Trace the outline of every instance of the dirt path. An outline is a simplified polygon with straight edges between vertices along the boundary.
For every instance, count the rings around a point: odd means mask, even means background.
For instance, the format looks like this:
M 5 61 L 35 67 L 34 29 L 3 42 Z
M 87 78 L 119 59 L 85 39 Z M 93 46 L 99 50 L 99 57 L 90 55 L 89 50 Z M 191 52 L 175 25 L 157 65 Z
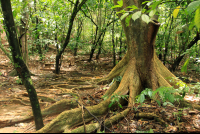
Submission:
M 46 108 L 58 101 L 64 99 L 68 99 L 76 97 L 77 95 L 84 96 L 83 98 L 88 99 L 89 95 L 93 95 L 100 90 L 102 86 L 98 86 L 93 83 L 93 79 L 102 77 L 107 74 L 111 70 L 112 66 L 109 66 L 108 63 L 111 60 L 107 58 L 101 58 L 98 62 L 93 60 L 90 64 L 87 61 L 88 56 L 78 56 L 74 57 L 70 55 L 65 55 L 63 61 L 61 69 L 61 74 L 57 75 L 53 73 L 54 67 L 52 64 L 54 64 L 55 55 L 56 54 L 52 55 L 52 51 L 46 54 L 46 60 L 44 64 L 41 64 L 38 60 L 39 57 L 35 57 L 31 56 L 29 64 L 29 69 L 36 76 L 31 76 L 32 79 L 37 92 L 41 108 L 42 109 Z M 27 115 L 26 113 L 32 113 L 29 99 L 26 90 L 24 86 L 18 84 L 18 78 L 8 76 L 8 72 L 12 71 L 12 66 L 9 62 L 9 59 L 0 51 L 0 71 L 2 74 L 0 77 L 1 84 L 0 85 L 0 121 L 7 120 L 13 121 Z M 18 133 L 34 132 L 35 127 L 33 121 L 29 122 L 25 122 L 16 124 L 13 126 L 9 126 L 0 128 L 1 133 Z M 52 120 L 56 115 L 44 118 L 44 122 L 45 124 Z M 87 101 L 88 105 L 92 102 Z M 50 64 L 50 66 L 44 66 L 46 65 Z

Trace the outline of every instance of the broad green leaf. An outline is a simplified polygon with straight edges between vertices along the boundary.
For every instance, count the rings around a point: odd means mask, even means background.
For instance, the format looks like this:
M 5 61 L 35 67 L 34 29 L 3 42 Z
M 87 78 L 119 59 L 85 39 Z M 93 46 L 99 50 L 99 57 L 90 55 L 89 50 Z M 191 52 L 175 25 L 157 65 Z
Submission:
M 148 15 L 144 14 L 143 13 L 141 17 L 142 19 L 142 20 L 146 22 L 148 24 L 150 21 L 150 19 Z
M 194 26 L 195 25 L 193 21 L 192 24 L 191 22 L 188 29 L 191 30 L 192 30 L 192 29 Z
M 142 5 L 149 2 L 151 1 L 145 1 L 141 3 L 143 4 Z
M 200 28 L 200 6 L 199 6 L 196 11 L 195 14 L 194 20 L 195 24 L 199 30 Z
M 132 18 L 134 21 L 140 17 L 142 12 L 140 11 L 135 12 L 132 16 Z
M 151 129 L 150 128 L 149 133 L 154 133 L 153 129 Z
M 134 5 L 131 5 L 133 6 L 129 6 L 125 8 L 131 8 L 130 12 L 131 11 L 132 11 L 136 9 L 137 9 L 139 8 Z
M 148 94 L 151 99 L 152 96 L 152 91 L 150 90 L 148 90 Z
M 151 10 L 149 14 L 150 17 L 153 17 L 156 12 L 156 9 L 152 10 Z
M 129 26 L 130 18 L 131 20 L 131 15 L 127 16 L 129 17 L 126 17 L 125 22 L 126 26 Z
M 176 18 L 179 12 L 180 8 L 180 6 L 176 7 L 176 8 L 173 12 L 173 17 Z
M 161 0 L 154 2 L 152 1 L 148 3 L 147 2 L 147 6 L 149 6 L 151 8 L 153 9 L 151 10 L 156 9 L 156 7 L 163 1 Z M 151 4 L 152 3 L 154 4 Z
M 120 5 L 116 5 L 110 8 L 114 9 L 112 8 L 122 7 Z
M 163 106 L 166 106 L 167 104 L 167 102 L 165 102 L 164 101 Z
M 118 106 L 121 108 L 123 108 L 121 104 L 119 102 Z
M 174 96 L 172 94 L 168 93 L 167 92 L 165 96 L 166 98 L 167 99 L 171 102 L 173 103 L 174 101 Z
M 155 90 L 157 91 L 153 91 L 153 96 L 158 92 L 162 92 L 167 89 L 165 88 L 167 87 L 160 87 Z
M 125 13 L 125 10 L 121 10 L 118 12 L 116 12 L 116 14 L 123 13 Z
M 139 98 L 139 102 L 142 103 L 143 103 L 145 99 L 145 95 L 143 94 L 141 94 Z
M 123 5 L 123 0 L 121 0 L 116 2 L 122 7 Z
M 187 9 L 189 15 L 190 14 L 197 9 L 197 8 L 200 4 L 200 0 L 192 2 L 188 5 Z
M 158 100 L 155 101 L 157 102 L 159 106 L 161 106 L 161 102 Z
M 108 107 L 109 109 L 113 104 L 113 102 L 111 102 Z
M 187 73 L 187 66 L 189 62 L 190 58 L 189 57 L 181 68 L 181 72 L 183 72 Z

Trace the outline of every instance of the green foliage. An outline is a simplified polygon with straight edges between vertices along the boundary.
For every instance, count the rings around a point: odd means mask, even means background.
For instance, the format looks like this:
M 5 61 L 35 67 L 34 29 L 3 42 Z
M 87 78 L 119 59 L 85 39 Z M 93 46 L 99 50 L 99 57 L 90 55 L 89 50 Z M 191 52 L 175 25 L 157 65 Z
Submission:
M 194 1 L 189 4 L 186 10 L 187 10 L 188 14 L 190 14 L 196 10 L 199 6 L 200 4 L 200 0 L 196 1 Z
M 196 1 L 194 1 L 189 4 L 186 11 L 187 11 L 189 15 L 190 13 L 193 17 L 194 14 L 192 14 L 195 10 L 194 22 L 198 29 L 200 29 L 200 0 Z
M 183 72 L 187 73 L 187 67 L 190 59 L 189 57 L 181 68 L 181 72 Z
M 200 6 L 199 6 L 196 11 L 195 14 L 194 20 L 195 24 L 199 30 L 200 28 Z M 199 3 L 200 3 L 200 2 L 199 1 Z
M 122 76 L 118 76 L 114 78 L 113 78 L 112 82 L 108 85 L 111 86 L 115 81 L 120 82 L 121 82 L 122 78 Z
M 129 96 L 127 95 L 119 95 L 114 93 L 111 97 L 111 102 L 108 107 L 110 108 L 113 104 L 117 103 L 120 108 L 122 108 L 122 106 L 119 101 L 121 100 L 119 99 L 125 99 Z
M 117 1 L 118 5 L 114 5 L 113 7 L 110 8 L 119 8 L 123 6 L 123 0 L 119 0 L 121 1 Z
M 156 100 L 156 101 L 159 105 L 163 104 L 161 105 L 166 106 L 168 104 L 173 105 L 172 102 L 173 104 L 175 100 L 178 100 L 184 98 L 184 96 L 174 95 L 175 91 L 176 92 L 178 91 L 172 87 L 160 87 L 154 91 L 151 90 L 153 89 L 150 89 L 146 88 L 146 89 L 142 91 L 140 95 L 136 96 L 136 102 L 139 103 L 143 103 L 145 100 L 145 96 L 147 96 L 151 98 L 151 99 L 155 97 L 156 95 L 157 92 L 159 94 L 160 100 Z M 160 101 L 161 99 L 161 103 Z
M 139 131 L 137 130 L 134 132 L 139 133 L 154 133 L 153 129 L 148 130 L 150 131 Z
M 135 10 L 139 8 L 134 5 L 129 6 L 125 7 L 129 9 L 129 11 L 125 11 L 125 9 L 123 9 L 118 12 L 117 13 L 117 14 L 121 13 L 123 14 L 120 18 L 122 21 L 125 18 L 129 18 L 127 19 L 126 20 L 126 26 L 130 25 L 129 24 L 130 19 L 131 17 L 134 21 L 140 18 L 141 16 L 141 18 L 144 22 L 149 23 L 150 21 L 150 17 L 152 17 L 156 12 L 156 8 L 158 5 L 159 3 L 160 5 L 161 0 L 157 1 L 153 3 L 148 1 L 146 1 L 141 4 L 145 4 L 150 7 L 151 7 L 150 10 L 146 11 L 146 10 L 144 7 L 143 9 L 139 11 L 133 12 Z M 119 8 L 123 6 L 123 2 L 122 0 L 117 2 L 119 5 L 116 5 L 111 8 Z M 149 15 L 149 16 L 144 13 L 147 12 L 145 13 L 150 12 Z M 129 14 L 134 13 L 131 15 Z M 127 17 L 128 16 L 130 17 Z
M 19 77 L 16 81 L 17 84 L 22 84 L 22 79 L 20 78 Z

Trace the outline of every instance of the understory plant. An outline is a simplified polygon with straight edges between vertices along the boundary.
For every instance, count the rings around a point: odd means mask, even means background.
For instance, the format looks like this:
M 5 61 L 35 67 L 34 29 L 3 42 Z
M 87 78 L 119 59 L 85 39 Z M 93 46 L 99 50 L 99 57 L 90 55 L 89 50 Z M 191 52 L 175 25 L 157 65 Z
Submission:
M 166 87 L 162 86 L 158 88 L 154 91 L 152 91 L 152 89 L 147 88 L 141 92 L 142 93 L 137 96 L 136 97 L 136 102 L 141 104 L 146 100 L 145 97 L 147 96 L 151 99 L 155 97 L 156 93 L 158 93 L 159 97 L 159 99 L 155 100 L 159 105 L 160 107 L 162 103 L 163 106 L 166 106 L 168 104 L 172 105 L 172 107 L 174 102 L 184 98 L 185 94 L 190 90 L 187 89 L 189 89 L 186 85 L 182 88 L 180 87 L 179 89 L 175 89 L 172 87 Z

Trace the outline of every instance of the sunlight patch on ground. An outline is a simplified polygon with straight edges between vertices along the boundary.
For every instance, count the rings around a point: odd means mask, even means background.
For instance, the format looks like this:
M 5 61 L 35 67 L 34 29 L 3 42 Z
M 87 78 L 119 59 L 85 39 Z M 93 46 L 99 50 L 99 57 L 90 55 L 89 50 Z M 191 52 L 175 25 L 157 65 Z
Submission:
M 198 102 L 200 101 L 200 97 L 196 97 L 195 95 L 185 95 L 184 99 L 189 101 Z

